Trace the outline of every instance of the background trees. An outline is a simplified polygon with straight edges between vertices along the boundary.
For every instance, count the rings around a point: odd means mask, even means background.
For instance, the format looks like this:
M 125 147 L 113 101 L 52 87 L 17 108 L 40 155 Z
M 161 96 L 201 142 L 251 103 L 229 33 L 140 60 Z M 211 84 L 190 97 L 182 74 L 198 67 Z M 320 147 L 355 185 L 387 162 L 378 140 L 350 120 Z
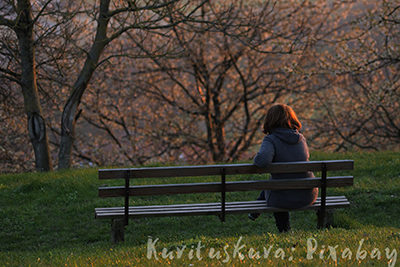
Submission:
M 129 73 L 120 76 L 133 78 L 117 90 L 124 96 L 119 103 L 101 111 L 96 102 L 86 106 L 92 113 L 86 119 L 93 126 L 109 135 L 110 141 L 116 144 L 117 151 L 123 149 L 124 153 L 118 153 L 134 164 L 133 158 L 140 163 L 152 158 L 158 161 L 185 161 L 200 163 L 230 161 L 251 157 L 254 151 L 249 151 L 261 138 L 260 126 L 267 106 L 277 101 L 298 105 L 303 93 L 308 91 L 307 83 L 302 76 L 287 70 L 303 59 L 315 28 L 323 22 L 320 7 L 311 3 L 279 3 L 269 2 L 264 5 L 237 5 L 229 9 L 212 3 L 207 3 L 202 7 L 196 20 L 172 27 L 170 45 L 181 52 L 178 57 L 150 57 L 151 45 L 159 42 L 155 38 L 146 43 L 133 37 L 129 41 L 133 41 L 147 58 L 136 61 Z M 135 107 L 122 104 L 127 98 L 135 99 Z M 322 10 L 327 14 L 337 6 Z M 135 146 L 130 140 L 136 139 Z M 222 13 L 219 9 L 230 11 Z M 127 152 L 124 148 L 132 149 Z M 123 133 L 120 137 L 116 133 Z
M 151 161 L 180 161 L 201 163 L 238 160 L 252 157 L 261 138 L 260 126 L 267 105 L 277 101 L 291 104 L 299 114 L 304 125 L 304 132 L 311 147 L 334 150 L 361 148 L 378 149 L 399 147 L 398 89 L 398 44 L 399 1 L 352 3 L 332 1 L 120 1 L 17 1 L 5 0 L 0 5 L 0 103 L 1 162 L 3 171 L 19 170 L 51 170 L 54 164 L 63 169 L 78 164 L 115 165 L 142 164 Z M 27 142 L 30 136 L 34 153 Z
M 315 93 L 316 100 L 321 110 L 321 117 L 314 117 L 313 124 L 320 129 L 315 131 L 315 136 L 319 138 L 318 145 L 322 147 L 329 147 L 336 150 L 344 150 L 357 148 L 378 150 L 383 149 L 397 149 L 400 142 L 400 117 L 398 113 L 400 100 L 399 87 L 399 44 L 400 1 L 367 1 L 363 3 L 358 3 L 351 10 L 347 19 L 349 24 L 334 35 L 328 36 L 324 41 L 329 44 L 332 51 L 328 53 L 319 53 L 321 81 L 325 80 L 327 85 L 325 91 Z
M 165 34 L 164 29 L 170 26 L 169 18 L 175 17 L 175 24 L 187 19 L 197 8 L 196 4 L 182 1 L 118 1 L 102 0 L 98 3 L 68 1 L 52 1 L 8 0 L 1 3 L 0 10 L 0 25 L 8 38 L 2 42 L 2 62 L 1 70 L 3 79 L 8 79 L 20 86 L 24 100 L 24 105 L 28 123 L 28 132 L 34 151 L 36 169 L 42 171 L 52 170 L 52 163 L 45 119 L 38 90 L 39 65 L 43 68 L 44 72 L 48 71 L 59 74 L 55 81 L 64 77 L 65 61 L 74 60 L 68 57 L 80 54 L 69 53 L 70 48 L 79 52 L 85 59 L 73 83 L 63 84 L 69 87 L 69 95 L 62 110 L 58 159 L 58 168 L 67 168 L 71 166 L 72 149 L 75 138 L 75 125 L 81 113 L 79 106 L 83 95 L 101 59 L 104 50 L 111 42 L 130 30 L 147 31 L 156 34 Z M 95 27 L 90 29 L 91 23 L 96 23 Z

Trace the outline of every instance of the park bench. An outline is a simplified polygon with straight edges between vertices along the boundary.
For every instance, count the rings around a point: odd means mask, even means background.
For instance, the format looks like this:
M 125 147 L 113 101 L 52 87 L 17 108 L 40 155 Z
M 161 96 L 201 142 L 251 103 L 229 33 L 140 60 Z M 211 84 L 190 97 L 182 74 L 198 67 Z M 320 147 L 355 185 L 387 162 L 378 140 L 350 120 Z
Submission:
M 124 179 L 124 185 L 99 187 L 99 198 L 125 197 L 125 205 L 118 207 L 95 208 L 95 219 L 111 219 L 111 238 L 114 243 L 124 240 L 124 230 L 130 218 L 181 216 L 192 216 L 217 215 L 223 223 L 226 214 L 257 213 L 288 211 L 282 209 L 266 206 L 265 201 L 252 201 L 226 202 L 226 193 L 230 192 L 292 189 L 301 189 L 319 187 L 320 196 L 314 204 L 295 210 L 318 210 L 318 228 L 326 227 L 328 217 L 333 215 L 327 211 L 337 208 L 349 207 L 350 203 L 345 196 L 326 196 L 326 187 L 341 187 L 353 185 L 353 176 L 327 176 L 327 171 L 334 171 L 353 170 L 354 160 L 332 160 L 328 161 L 317 161 L 272 163 L 268 168 L 260 168 L 252 164 L 237 164 L 190 166 L 155 167 L 113 169 L 99 169 L 99 179 L 103 180 L 110 179 Z M 201 193 L 221 193 L 221 201 L 217 203 L 208 203 L 138 206 L 129 206 L 129 198 L 133 196 L 188 194 L 198 194 Z M 322 175 L 321 177 L 311 178 L 302 178 L 279 180 L 259 180 L 227 181 L 226 177 L 230 175 L 307 172 L 308 170 Z M 184 178 L 191 176 L 220 176 L 220 181 L 216 182 L 185 183 L 173 184 L 130 185 L 130 180 L 141 178 L 155 178 L 180 177 Z

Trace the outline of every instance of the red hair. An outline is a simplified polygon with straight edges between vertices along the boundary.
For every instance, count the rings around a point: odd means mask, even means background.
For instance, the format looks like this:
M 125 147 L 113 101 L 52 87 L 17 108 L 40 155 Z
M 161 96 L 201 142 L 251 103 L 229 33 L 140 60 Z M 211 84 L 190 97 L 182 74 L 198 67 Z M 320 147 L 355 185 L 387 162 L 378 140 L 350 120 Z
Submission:
M 297 118 L 296 114 L 290 106 L 283 104 L 275 104 L 269 108 L 266 115 L 263 127 L 263 133 L 267 134 L 271 133 L 274 129 L 279 128 L 283 128 L 300 130 L 302 126 L 300 122 Z

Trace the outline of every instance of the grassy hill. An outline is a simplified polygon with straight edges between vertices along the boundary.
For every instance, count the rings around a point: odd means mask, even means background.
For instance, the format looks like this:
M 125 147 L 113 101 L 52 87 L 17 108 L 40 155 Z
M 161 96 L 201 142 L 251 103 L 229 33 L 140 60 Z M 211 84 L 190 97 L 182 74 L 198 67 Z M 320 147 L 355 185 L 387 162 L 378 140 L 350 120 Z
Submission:
M 97 180 L 97 169 L 85 169 L 44 173 L 9 174 L 0 176 L 0 266 L 257 266 L 373 266 L 400 266 L 396 256 L 400 251 L 400 152 L 379 152 L 375 153 L 359 153 L 333 154 L 313 153 L 310 160 L 329 159 L 355 159 L 355 170 L 351 172 L 355 179 L 354 187 L 328 190 L 329 194 L 346 195 L 352 204 L 351 208 L 335 211 L 335 228 L 317 231 L 315 211 L 291 212 L 292 231 L 283 235 L 277 232 L 272 215 L 264 214 L 254 223 L 244 215 L 227 215 L 226 222 L 221 223 L 217 217 L 207 216 L 176 218 L 155 218 L 131 220 L 125 234 L 126 243 L 114 245 L 110 241 L 110 220 L 94 220 L 94 208 L 113 205 L 123 205 L 123 199 L 98 199 L 97 188 L 105 182 Z M 132 198 L 132 205 L 141 205 L 151 203 L 167 203 L 209 201 L 218 201 L 218 194 L 201 194 L 193 196 L 170 196 Z M 257 198 L 258 192 L 242 192 L 229 195 L 229 200 L 251 200 Z M 151 180 L 139 180 L 138 183 L 155 183 Z M 181 179 L 168 179 L 168 183 Z

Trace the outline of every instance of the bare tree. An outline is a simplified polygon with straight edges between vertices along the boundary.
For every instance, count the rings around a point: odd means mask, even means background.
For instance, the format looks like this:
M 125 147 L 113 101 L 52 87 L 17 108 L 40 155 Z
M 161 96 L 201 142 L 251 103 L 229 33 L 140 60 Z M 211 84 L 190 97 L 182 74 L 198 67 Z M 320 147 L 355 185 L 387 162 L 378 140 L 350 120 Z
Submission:
M 9 56 L 18 60 L 19 70 L 8 68 L 12 64 L 11 59 L 6 58 L 1 69 L 3 74 L 3 78 L 7 78 L 19 84 L 21 88 L 24 99 L 28 124 L 29 136 L 35 151 L 36 159 L 36 169 L 46 171 L 51 170 L 52 166 L 49 146 L 45 122 L 40 102 L 37 86 L 35 53 L 34 26 L 39 17 L 33 17 L 32 10 L 32 6 L 30 1 L 18 1 L 15 6 L 14 1 L 3 2 L 0 8 L 3 14 L 0 17 L 0 25 L 12 29 L 16 36 L 17 40 L 12 40 L 12 43 L 18 45 L 19 49 L 17 50 L 9 47 L 7 43 L 2 42 L 2 45 L 6 51 L 3 55 L 3 57 Z M 15 54 L 18 51 L 19 55 Z
M 400 21 L 400 3 L 396 1 L 379 1 L 375 2 L 358 3 L 346 19 L 349 25 L 341 31 L 337 31 L 335 36 L 331 35 L 330 48 L 329 53 L 320 54 L 320 72 L 326 71 L 318 83 L 327 90 L 316 92 L 317 100 L 320 104 L 322 112 L 318 118 L 314 117 L 314 122 L 320 130 L 315 132 L 314 139 L 319 138 L 319 147 L 331 147 L 337 150 L 343 150 L 355 148 L 379 150 L 396 148 L 400 142 L 400 118 L 398 114 L 400 100 L 399 85 L 399 51 L 396 47 L 400 37 L 399 25 Z M 322 141 L 321 136 L 325 136 L 325 141 Z
M 90 124 L 108 134 L 111 142 L 121 149 L 130 146 L 134 151 L 123 150 L 127 160 L 134 163 L 131 159 L 136 159 L 141 163 L 151 158 L 177 161 L 182 160 L 198 163 L 232 161 L 250 157 L 252 147 L 262 139 L 260 128 L 267 106 L 277 101 L 285 102 L 300 107 L 304 92 L 309 92 L 309 81 L 292 70 L 308 57 L 306 51 L 313 41 L 312 37 L 325 21 L 326 16 L 334 7 L 320 10 L 320 6 L 306 1 L 296 4 L 298 5 L 268 1 L 261 5 L 245 4 L 241 2 L 223 9 L 227 12 L 217 12 L 219 6 L 215 3 L 209 2 L 201 8 L 195 19 L 173 27 L 170 42 L 171 46 L 183 51 L 179 57 L 151 57 L 152 45 L 158 43 L 158 39 L 144 40 L 131 35 L 128 41 L 133 42 L 147 58 L 138 61 L 126 76 L 132 77 L 129 83 L 124 80 L 120 93 L 125 97 L 132 98 L 139 106 L 134 113 L 118 102 L 110 103 L 108 109 L 100 109 L 97 102 L 85 107 L 93 113 L 84 117 Z M 137 138 L 143 133 L 139 148 L 128 143 L 131 138 Z
M 0 125 L 0 130 L 7 138 L 0 142 L 3 162 L 22 162 L 32 153 L 24 146 L 20 146 L 21 151 L 17 153 L 11 148 L 24 141 L 24 135 L 29 134 L 34 148 L 37 170 L 51 170 L 51 159 L 57 156 L 59 169 L 70 167 L 74 157 L 97 164 L 141 164 L 150 160 L 189 160 L 194 162 L 231 161 L 249 157 L 253 147 L 259 140 L 260 126 L 266 107 L 276 101 L 289 103 L 298 111 L 312 147 L 321 148 L 347 149 L 352 147 L 377 148 L 397 142 L 399 123 L 395 111 L 398 107 L 398 52 L 393 44 L 398 39 L 398 2 L 371 3 L 360 9 L 350 9 L 360 3 L 349 4 L 343 1 L 185 1 L 179 0 L 157 1 L 117 1 L 103 0 L 98 3 L 86 1 L 25 0 L 15 1 L 7 0 L 0 3 L 0 79 L 5 82 L 0 87 L 2 121 L 11 126 Z M 25 108 L 29 128 L 20 130 L 23 120 L 13 120 L 12 116 L 20 111 Z
M 167 1 L 125 1 L 125 2 L 105 0 L 100 1 L 99 5 L 94 4 L 90 6 L 84 2 L 72 2 L 45 0 L 41 1 L 20 0 L 16 1 L 7 0 L 0 3 L 0 25 L 7 33 L 9 40 L 2 41 L 2 56 L 4 60 L 1 67 L 2 78 L 7 79 L 19 84 L 24 98 L 24 104 L 28 121 L 28 131 L 35 154 L 36 169 L 43 171 L 52 170 L 52 164 L 45 120 L 38 91 L 37 76 L 38 66 L 49 64 L 45 61 L 37 62 L 36 48 L 41 44 L 49 45 L 46 41 L 51 42 L 50 37 L 56 32 L 67 33 L 78 29 L 81 21 L 86 26 L 84 22 L 87 19 L 96 22 L 94 39 L 85 47 L 81 47 L 80 41 L 76 39 L 70 39 L 74 34 L 66 34 L 64 41 L 79 48 L 84 53 L 85 61 L 70 89 L 70 93 L 63 108 L 61 119 L 61 134 L 58 165 L 59 168 L 70 168 L 72 151 L 75 138 L 75 126 L 80 114 L 79 106 L 83 95 L 96 69 L 101 62 L 101 57 L 105 47 L 128 31 L 148 32 L 165 35 L 165 29 L 188 19 L 203 2 L 195 3 L 175 0 Z M 57 69 L 62 70 L 61 58 L 51 57 L 47 59 L 54 64 Z M 172 16 L 177 19 L 172 23 L 168 20 Z M 67 24 L 74 20 L 74 25 Z M 57 52 L 62 56 L 65 52 Z

